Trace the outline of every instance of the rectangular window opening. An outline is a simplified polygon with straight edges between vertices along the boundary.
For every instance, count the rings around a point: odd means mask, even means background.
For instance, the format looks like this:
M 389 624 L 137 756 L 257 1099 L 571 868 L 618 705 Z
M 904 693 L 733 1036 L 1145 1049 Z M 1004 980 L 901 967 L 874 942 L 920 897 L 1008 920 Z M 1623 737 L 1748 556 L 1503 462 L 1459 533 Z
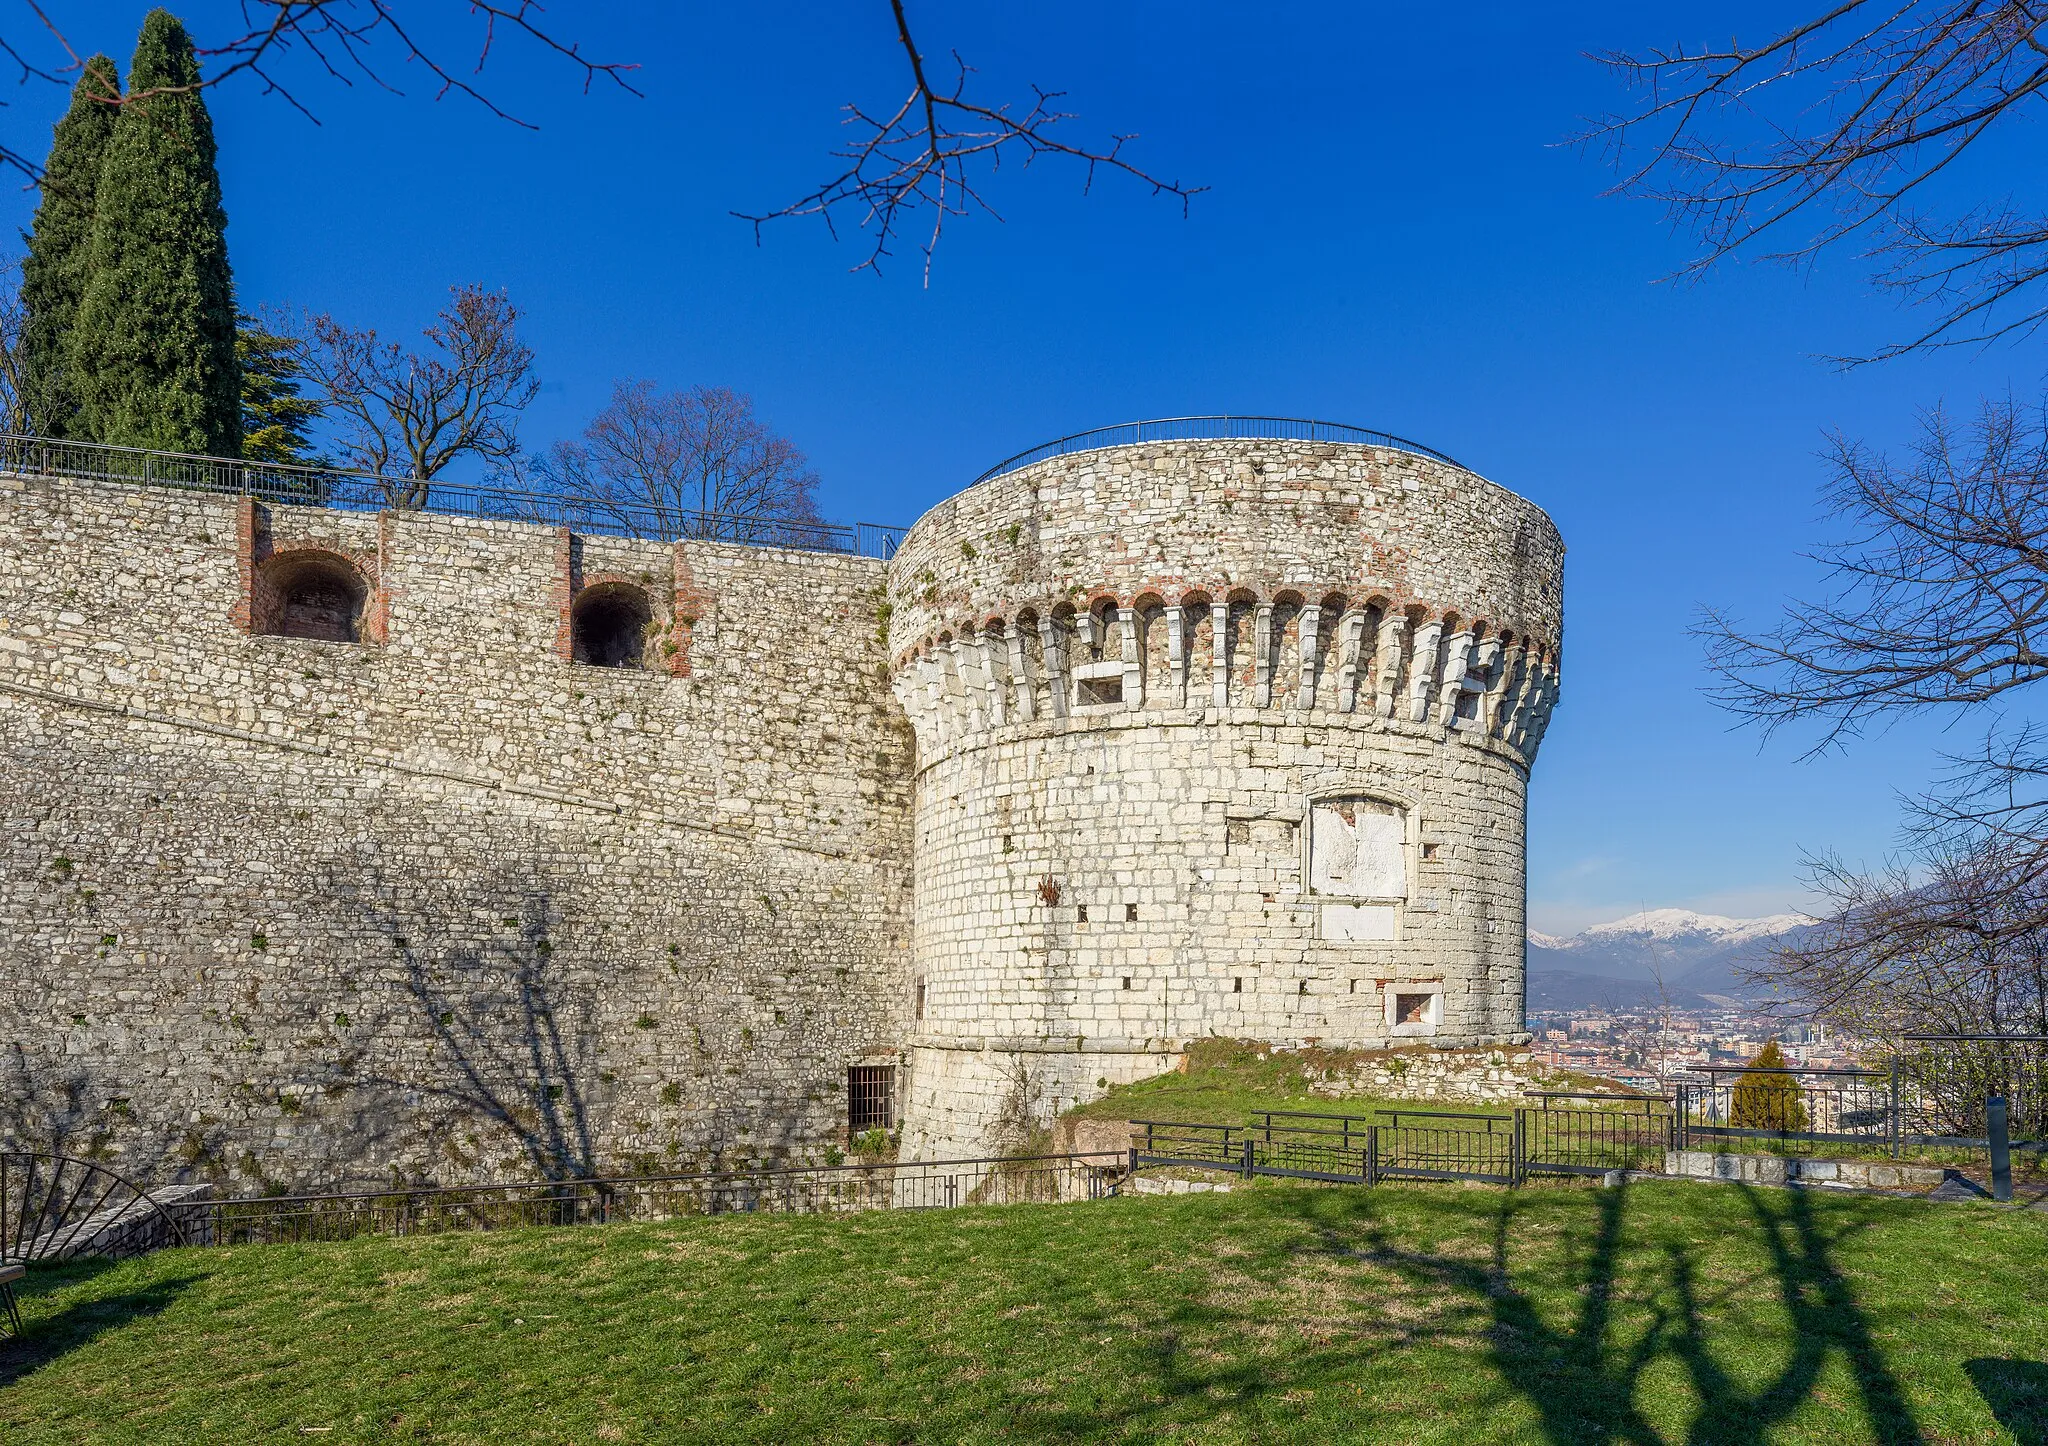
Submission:
M 853 1066 L 848 1069 L 848 1133 L 855 1135 L 871 1130 L 893 1128 L 893 1106 L 894 1066 Z
M 1125 922 L 1135 922 L 1138 918 L 1138 906 L 1134 903 L 1125 905 Z
M 1243 981 L 1241 977 L 1233 977 L 1232 984 L 1232 993 L 1243 993 Z
M 1081 923 L 1085 923 L 1089 922 L 1089 918 L 1088 905 L 1077 905 L 1077 922 Z
M 1402 1025 L 1428 1025 L 1430 1006 L 1433 996 L 1429 994 L 1404 994 L 1397 994 L 1396 1005 L 1396 1023 Z
M 1123 680 L 1119 675 L 1076 679 L 1077 703 L 1081 706 L 1099 706 L 1120 704 L 1123 700 Z
M 1122 990 L 1129 991 L 1132 987 L 1132 979 L 1126 975 L 1121 981 Z
M 920 977 L 915 982 L 914 1017 L 918 1020 L 922 1020 L 925 1016 L 927 989 L 925 978 Z

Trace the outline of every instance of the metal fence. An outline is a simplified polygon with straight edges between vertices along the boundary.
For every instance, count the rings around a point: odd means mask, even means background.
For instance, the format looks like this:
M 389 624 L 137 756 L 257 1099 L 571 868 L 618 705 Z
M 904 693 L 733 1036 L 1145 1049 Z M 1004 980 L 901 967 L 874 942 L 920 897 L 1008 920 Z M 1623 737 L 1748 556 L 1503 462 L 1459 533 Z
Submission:
M 388 476 L 342 468 L 286 465 L 0 433 L 0 472 L 122 482 L 257 499 L 267 503 L 359 512 L 394 510 L 565 526 L 582 533 L 662 541 L 704 540 L 889 559 L 908 529 L 867 523 L 846 525 L 665 507 L 562 493 L 544 493 Z
M 1849 1144 L 1896 1153 L 1901 1143 L 1901 1116 L 1897 1073 L 1887 1070 L 1784 1069 L 1759 1072 L 1746 1066 L 1709 1066 L 1694 1071 L 1699 1077 L 1674 1082 L 1681 1149 L 1764 1146 L 1780 1153 L 1811 1153 L 1816 1145 Z
M 1304 419 L 1254 416 L 1211 415 L 1128 422 L 1082 432 L 1039 445 L 996 464 L 974 480 L 979 483 L 1054 457 L 1104 448 L 1151 442 L 1223 439 L 1286 440 L 1374 445 L 1401 451 L 1465 469 L 1455 459 L 1431 447 L 1384 432 L 1349 425 Z
M 1903 1134 L 1910 1143 L 1916 1136 L 1977 1139 L 1984 1130 L 1986 1101 L 1993 1096 L 2005 1098 L 2014 1137 L 2037 1144 L 2048 1141 L 2048 1035 L 1906 1035 L 1896 1060 Z
M 1686 1149 L 1763 1148 L 1778 1153 L 1812 1153 L 1817 1146 L 1853 1146 L 1897 1156 L 1918 1148 L 1986 1148 L 1986 1102 L 1993 1097 L 2005 1098 L 2015 1147 L 2048 1148 L 2048 1037 L 2001 1035 L 1908 1035 L 1885 1069 L 1809 1069 L 1791 1065 L 1761 1071 L 1750 1065 L 1708 1066 L 1674 1083 L 1680 1145 Z
M 1385 1108 L 1354 1116 L 1293 1112 L 1260 1112 L 1246 1125 L 1133 1120 L 1132 1167 L 1173 1166 L 1226 1170 L 1246 1178 L 1263 1176 L 1373 1185 L 1392 1178 L 1448 1179 L 1515 1184 L 1536 1173 L 1603 1174 L 1613 1170 L 1661 1168 L 1663 1151 L 1673 1146 L 1673 1116 L 1669 1100 L 1557 1092 L 1529 1096 L 1540 1102 L 1505 1114 Z
M 363 1235 L 407 1235 L 757 1212 L 819 1214 L 1095 1199 L 1116 1193 L 1128 1159 L 1122 1153 L 1108 1153 L 698 1173 L 236 1198 L 175 1207 L 186 1241 L 197 1246 L 344 1240 Z

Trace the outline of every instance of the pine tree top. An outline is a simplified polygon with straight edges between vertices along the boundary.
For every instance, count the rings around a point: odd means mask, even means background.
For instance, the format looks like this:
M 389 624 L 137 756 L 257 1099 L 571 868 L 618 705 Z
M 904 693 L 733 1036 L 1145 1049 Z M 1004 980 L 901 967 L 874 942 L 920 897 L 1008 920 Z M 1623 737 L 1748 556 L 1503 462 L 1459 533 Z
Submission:
M 1768 1070 L 1783 1071 L 1789 1068 L 1789 1063 L 1776 1040 L 1772 1039 L 1764 1044 L 1747 1068 L 1753 1070 Z

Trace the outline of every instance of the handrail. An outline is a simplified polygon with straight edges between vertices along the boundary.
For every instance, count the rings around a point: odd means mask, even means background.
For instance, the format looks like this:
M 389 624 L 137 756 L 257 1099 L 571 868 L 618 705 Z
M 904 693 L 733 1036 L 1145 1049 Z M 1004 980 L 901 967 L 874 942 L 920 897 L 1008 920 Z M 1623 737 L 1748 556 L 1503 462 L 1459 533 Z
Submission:
M 0 432 L 0 472 L 131 483 L 346 511 L 409 511 L 565 526 L 585 532 L 666 542 L 691 539 L 844 554 L 888 561 L 908 528 L 867 523 L 846 524 L 675 508 L 566 493 L 545 493 L 389 475 L 358 469 L 263 462 Z
M 1393 434 L 1346 424 L 1305 419 L 1225 414 L 1132 421 L 1093 429 L 1044 443 L 1001 461 L 973 480 L 977 484 L 1043 460 L 1079 452 L 1149 442 L 1226 439 L 1307 441 L 1374 445 L 1412 454 L 1470 471 L 1446 453 Z

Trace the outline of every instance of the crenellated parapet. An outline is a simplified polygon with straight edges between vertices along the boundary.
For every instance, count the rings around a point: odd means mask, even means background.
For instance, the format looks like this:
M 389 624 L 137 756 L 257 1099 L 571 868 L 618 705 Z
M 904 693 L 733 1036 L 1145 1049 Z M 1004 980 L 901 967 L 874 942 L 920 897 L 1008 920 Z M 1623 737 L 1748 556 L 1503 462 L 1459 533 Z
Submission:
M 1080 604 L 1048 598 L 928 636 L 893 657 L 894 690 L 930 748 L 951 750 L 995 730 L 1052 720 L 1113 720 L 1121 715 L 1254 709 L 1436 732 L 1469 743 L 1491 743 L 1532 759 L 1558 693 L 1556 644 L 1478 619 L 1388 597 L 1284 589 L 1274 596 L 1220 584 L 1167 597 L 1101 595 Z
M 1408 452 L 1369 445 L 1234 439 L 1114 447 L 1042 462 L 984 481 L 929 513 L 910 532 L 891 567 L 890 649 L 896 690 L 928 751 L 953 749 L 1017 724 L 1191 710 L 1256 709 L 1434 732 L 1533 758 L 1558 692 L 1562 546 L 1547 516 L 1527 501 L 1459 467 Z

